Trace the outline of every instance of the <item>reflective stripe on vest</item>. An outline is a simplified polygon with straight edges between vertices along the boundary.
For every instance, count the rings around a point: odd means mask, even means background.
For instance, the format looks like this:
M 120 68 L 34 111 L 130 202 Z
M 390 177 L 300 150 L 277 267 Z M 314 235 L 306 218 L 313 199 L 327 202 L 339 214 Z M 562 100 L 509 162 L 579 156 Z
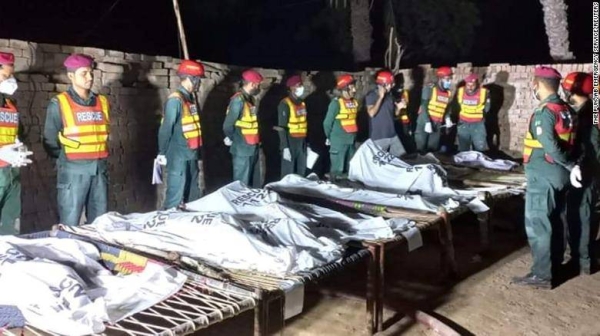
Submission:
M 13 102 L 7 98 L 5 100 L 5 107 L 0 106 L 0 146 L 8 145 L 15 143 L 18 134 L 19 122 L 19 114 L 17 109 Z M 0 167 L 6 167 L 10 165 L 9 163 L 4 161 L 0 160 Z
M 296 138 L 305 138 L 307 134 L 307 116 L 305 103 L 295 104 L 290 97 L 284 98 L 284 102 L 288 105 L 290 112 L 289 118 L 287 126 L 289 130 L 290 136 Z
M 186 101 L 183 95 L 179 92 L 173 92 L 168 98 L 176 98 L 180 100 L 182 104 L 182 115 L 181 119 L 182 129 L 183 135 L 187 142 L 188 148 L 192 149 L 196 149 L 202 146 L 202 136 L 201 127 L 199 113 L 198 115 L 196 104 Z
M 464 87 L 460 87 L 458 93 L 458 102 L 461 108 L 459 116 L 460 120 L 467 123 L 471 123 L 483 121 L 484 117 L 484 111 L 487 98 L 487 89 L 481 88 L 473 95 L 468 95 Z
M 244 99 L 243 100 L 243 108 L 241 118 L 235 122 L 235 126 L 240 128 L 240 130 L 247 144 L 251 145 L 255 145 L 259 143 L 259 129 L 255 107 L 254 105 Z M 231 98 L 234 99 L 242 94 L 237 93 Z
M 340 110 L 336 117 L 336 120 L 339 120 L 342 128 L 345 132 L 350 133 L 356 133 L 358 130 L 356 120 L 358 109 L 358 103 L 355 99 L 351 99 L 337 98 L 340 108 Z
M 432 95 L 429 102 L 428 106 L 428 110 L 430 118 L 433 122 L 441 123 L 444 117 L 445 112 L 450 100 L 451 95 L 451 91 L 442 91 L 438 90 L 437 86 L 434 86 L 432 90 Z
M 538 108 L 542 109 L 546 107 L 554 114 L 556 122 L 554 128 L 555 133 L 554 135 L 557 139 L 560 146 L 565 149 L 570 150 L 574 143 L 574 136 L 575 129 L 569 108 L 563 104 L 551 103 L 545 103 Z M 529 120 L 527 132 L 524 140 L 523 157 L 524 163 L 528 163 L 534 150 L 543 150 L 542 144 L 535 138 L 531 132 L 532 123 L 534 114 L 533 113 Z M 554 159 L 549 155 L 545 153 L 545 160 L 550 163 L 554 163 Z
M 99 159 L 108 157 L 109 109 L 107 98 L 101 95 L 96 96 L 96 106 L 85 106 L 75 103 L 68 93 L 64 92 L 57 96 L 59 102 L 61 115 L 63 123 L 63 130 L 58 135 L 60 143 L 63 145 L 67 159 L 72 160 L 86 160 Z
M 408 113 L 408 108 L 405 108 L 400 111 L 399 118 L 401 123 L 405 125 L 411 124 L 410 123 L 410 119 Z M 402 100 L 406 103 L 407 107 L 409 103 L 409 98 L 408 91 L 404 90 L 402 94 Z

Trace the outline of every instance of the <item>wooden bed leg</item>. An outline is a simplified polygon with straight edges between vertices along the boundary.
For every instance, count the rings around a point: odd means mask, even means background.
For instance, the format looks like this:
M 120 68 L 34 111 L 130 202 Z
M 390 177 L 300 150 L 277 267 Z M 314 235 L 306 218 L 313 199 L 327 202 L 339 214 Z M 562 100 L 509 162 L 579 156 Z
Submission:
M 453 242 L 453 236 L 451 222 L 448 214 L 446 210 L 441 206 L 438 210 L 438 215 L 442 217 L 441 223 L 438 229 L 438 233 L 439 239 L 441 246 L 441 258 L 442 270 L 444 274 L 452 278 L 456 278 L 458 275 L 458 271 L 457 264 L 455 258 L 455 254 Z
M 254 327 L 254 336 L 268 336 L 268 313 L 269 305 L 270 301 L 266 298 L 262 298 L 258 304 L 255 308 Z
M 478 192 L 478 199 L 485 203 L 490 209 L 486 212 L 481 213 L 477 214 L 477 219 L 479 224 L 480 242 L 480 253 L 483 254 L 488 252 L 490 244 L 491 224 L 491 215 L 493 204 L 492 198 L 490 192 Z
M 377 327 L 376 331 L 379 332 L 383 331 L 383 325 L 384 319 L 383 308 L 385 288 L 385 248 L 383 244 L 379 244 L 379 270 L 378 275 L 379 279 L 378 284 L 378 293 L 376 309 L 377 323 Z
M 376 323 L 377 319 L 375 306 L 378 300 L 378 256 L 379 248 L 374 245 L 370 245 L 368 249 L 370 253 L 367 266 L 367 292 L 366 294 L 367 298 L 366 302 L 367 306 L 367 334 L 372 335 L 376 332 Z

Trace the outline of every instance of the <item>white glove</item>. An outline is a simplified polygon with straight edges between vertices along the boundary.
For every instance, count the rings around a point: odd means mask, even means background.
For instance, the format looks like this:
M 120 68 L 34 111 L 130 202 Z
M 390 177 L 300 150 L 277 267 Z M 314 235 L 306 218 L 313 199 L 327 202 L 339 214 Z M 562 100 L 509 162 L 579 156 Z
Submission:
M 581 170 L 579 165 L 577 165 L 571 170 L 570 177 L 570 181 L 572 185 L 576 188 L 582 188 L 581 179 L 582 181 L 582 175 Z
M 427 122 L 425 125 L 424 130 L 425 133 L 432 133 L 433 131 L 432 125 L 431 122 Z
M 452 118 L 447 117 L 445 120 L 445 124 L 446 128 L 450 128 L 455 125 L 453 123 L 451 119 Z
M 291 153 L 289 149 L 290 148 L 284 148 L 283 151 L 283 159 L 287 161 L 290 161 L 291 163 Z
M 167 164 L 167 158 L 163 155 L 158 155 L 156 158 L 158 164 L 161 165 L 166 166 Z
M 0 160 L 4 161 L 10 164 L 14 167 L 23 167 L 28 165 L 32 163 L 32 159 L 28 159 L 28 156 L 33 155 L 33 152 L 27 150 L 26 146 L 17 139 L 14 144 L 2 146 L 0 149 Z
M 325 145 L 328 146 L 332 145 L 331 144 L 329 139 L 326 139 Z
M 226 137 L 223 141 L 225 145 L 229 147 L 230 146 L 231 146 L 233 142 L 232 141 L 230 138 Z

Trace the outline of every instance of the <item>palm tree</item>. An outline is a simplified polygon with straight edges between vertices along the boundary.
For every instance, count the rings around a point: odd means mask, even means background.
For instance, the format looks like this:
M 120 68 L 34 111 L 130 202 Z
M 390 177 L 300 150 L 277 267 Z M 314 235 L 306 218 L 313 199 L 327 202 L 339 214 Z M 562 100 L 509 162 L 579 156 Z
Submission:
M 569 49 L 569 34 L 567 16 L 567 6 L 565 0 L 540 0 L 544 14 L 544 22 L 550 50 L 550 56 L 556 61 L 575 59 L 573 54 Z

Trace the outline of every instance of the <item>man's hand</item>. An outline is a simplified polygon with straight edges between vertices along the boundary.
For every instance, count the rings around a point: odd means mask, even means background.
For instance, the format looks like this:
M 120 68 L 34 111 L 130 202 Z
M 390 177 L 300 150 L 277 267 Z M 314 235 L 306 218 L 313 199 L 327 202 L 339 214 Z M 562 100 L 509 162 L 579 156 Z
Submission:
M 382 86 L 378 86 L 378 96 L 380 99 L 384 98 L 385 94 L 386 94 L 386 89 Z
M 282 156 L 285 161 L 290 161 L 291 163 L 291 153 L 289 148 L 284 148 L 283 151 Z
M 329 139 L 326 139 L 325 145 L 328 146 L 332 145 L 331 144 Z
M 398 111 L 406 108 L 407 106 L 405 101 L 403 100 L 400 101 L 395 103 L 395 106 Z
M 454 124 L 451 119 L 450 117 L 446 117 L 445 120 L 445 127 L 448 129 L 454 126 Z
M 581 170 L 579 165 L 577 165 L 571 170 L 570 177 L 570 181 L 573 187 L 578 188 L 582 188 L 581 179 L 582 181 L 582 175 Z
M 433 130 L 431 122 L 427 122 L 424 127 L 424 132 L 427 133 L 433 133 Z
M 4 161 L 8 163 L 14 167 L 23 167 L 28 165 L 32 163 L 32 160 L 27 157 L 33 155 L 33 152 L 27 150 L 24 144 L 17 139 L 15 143 L 13 144 L 2 146 L 0 149 L 0 160 Z
M 161 165 L 166 166 L 167 164 L 167 160 L 166 156 L 162 155 L 157 155 L 156 159 L 158 164 Z
M 230 147 L 232 144 L 233 143 L 231 139 L 227 137 L 225 137 L 223 141 L 226 146 Z

